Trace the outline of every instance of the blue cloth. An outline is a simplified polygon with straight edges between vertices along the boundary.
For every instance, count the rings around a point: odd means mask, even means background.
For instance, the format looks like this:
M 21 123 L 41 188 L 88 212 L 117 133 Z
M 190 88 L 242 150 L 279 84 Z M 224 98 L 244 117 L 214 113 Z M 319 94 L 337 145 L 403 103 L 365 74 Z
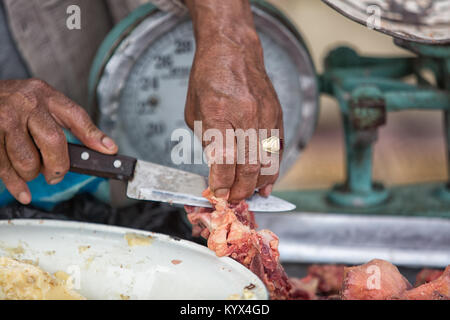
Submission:
M 107 180 L 95 177 L 70 172 L 67 173 L 62 181 L 56 185 L 48 185 L 43 175 L 41 174 L 35 179 L 27 183 L 32 195 L 32 200 L 31 204 L 35 207 L 46 210 L 51 210 L 59 203 L 70 199 L 77 194 L 86 193 L 90 193 L 107 202 L 108 184 Z M 1 182 L 0 185 L 0 206 L 5 206 L 15 201 L 15 200 Z

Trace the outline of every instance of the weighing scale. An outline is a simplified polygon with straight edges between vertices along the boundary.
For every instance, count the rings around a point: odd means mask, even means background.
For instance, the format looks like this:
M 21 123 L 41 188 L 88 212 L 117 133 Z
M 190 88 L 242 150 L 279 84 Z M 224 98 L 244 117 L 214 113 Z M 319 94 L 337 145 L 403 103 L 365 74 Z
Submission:
M 331 94 L 339 102 L 345 133 L 347 175 L 345 184 L 326 190 L 277 192 L 276 195 L 296 204 L 298 213 L 258 216 L 259 227 L 269 227 L 280 236 L 280 252 L 285 261 L 365 263 L 371 255 L 405 265 L 443 266 L 450 263 L 450 208 L 450 187 L 443 184 L 412 185 L 387 188 L 372 179 L 372 147 L 377 137 L 377 129 L 385 123 L 386 113 L 410 109 L 426 109 L 443 110 L 446 120 L 444 136 L 450 141 L 450 4 L 448 0 L 420 1 L 378 0 L 323 0 L 330 6 L 357 22 L 365 24 L 376 14 L 374 29 L 395 37 L 394 43 L 415 53 L 416 57 L 398 58 L 361 57 L 350 48 L 341 47 L 331 51 L 325 60 L 325 73 L 317 75 L 307 48 L 297 28 L 274 6 L 264 1 L 251 1 L 255 24 L 263 46 L 266 69 L 278 95 L 284 113 L 285 151 L 279 174 L 284 174 L 298 158 L 314 132 L 319 111 L 318 93 Z M 144 160 L 172 166 L 171 153 L 181 141 L 171 139 L 172 132 L 179 128 L 188 129 L 184 121 L 184 107 L 195 44 L 191 22 L 188 16 L 181 17 L 159 11 L 150 3 L 139 8 L 116 26 L 104 41 L 95 59 L 89 80 L 90 98 L 99 127 L 116 140 L 122 152 Z M 183 164 L 177 168 L 207 175 L 208 165 Z M 436 86 L 420 75 L 422 69 L 431 69 L 436 79 Z M 418 83 L 413 85 L 401 80 L 408 75 L 414 75 Z
M 151 5 L 147 4 L 139 8 L 118 25 L 104 41 L 94 62 L 90 80 L 91 97 L 96 97 L 99 126 L 117 141 L 122 153 L 131 155 L 141 159 L 198 173 L 208 176 L 208 165 L 188 164 L 174 165 L 171 159 L 171 152 L 180 142 L 170 140 L 174 130 L 183 128 L 193 136 L 185 123 L 184 110 L 190 71 L 195 51 L 195 43 L 191 21 L 188 16 L 181 17 L 161 12 Z M 314 131 L 319 111 L 318 102 L 318 94 L 319 90 L 315 70 L 307 49 L 299 33 L 288 19 L 272 6 L 262 1 L 254 1 L 253 5 L 254 19 L 264 50 L 264 58 L 267 71 L 277 92 L 284 114 L 285 138 L 286 150 L 281 168 L 284 173 L 297 159 L 301 150 L 308 142 Z

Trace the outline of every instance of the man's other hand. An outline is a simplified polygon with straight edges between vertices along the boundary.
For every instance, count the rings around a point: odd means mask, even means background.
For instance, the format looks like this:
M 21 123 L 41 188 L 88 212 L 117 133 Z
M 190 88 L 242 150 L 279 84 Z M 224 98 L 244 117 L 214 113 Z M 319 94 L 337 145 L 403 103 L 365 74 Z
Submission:
M 33 180 L 41 172 L 49 184 L 55 184 L 61 181 L 69 169 L 69 159 L 67 142 L 62 128 L 68 129 L 86 146 L 97 151 L 108 154 L 114 154 L 119 149 L 112 139 L 108 137 L 95 126 L 85 110 L 78 105 L 43 81 L 36 79 L 27 79 L 25 80 L 0 80 L 0 178 L 13 196 L 21 203 L 28 204 L 31 200 L 31 195 L 26 182 Z

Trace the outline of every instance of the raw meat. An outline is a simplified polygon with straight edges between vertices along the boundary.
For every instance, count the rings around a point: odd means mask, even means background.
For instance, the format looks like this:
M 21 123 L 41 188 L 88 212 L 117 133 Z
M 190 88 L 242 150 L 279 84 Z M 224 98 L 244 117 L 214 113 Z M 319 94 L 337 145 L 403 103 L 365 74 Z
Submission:
M 421 285 L 413 289 L 407 291 L 402 294 L 401 299 L 414 300 L 450 300 L 450 266 L 447 267 L 442 273 L 439 277 L 427 283 Z
M 208 240 L 208 247 L 215 252 L 217 256 L 229 256 L 253 271 L 265 284 L 270 294 L 271 299 L 310 298 L 316 295 L 311 293 L 313 285 L 308 281 L 290 281 L 279 261 L 278 242 L 278 237 L 269 230 L 256 231 L 257 226 L 252 212 L 248 210 L 248 205 L 243 201 L 236 205 L 231 205 L 225 200 L 215 197 L 208 188 L 203 194 L 213 205 L 214 209 L 185 206 L 188 217 L 193 226 L 193 235 L 200 235 Z
M 305 300 L 314 300 L 318 299 L 317 292 L 319 284 L 319 279 L 311 276 L 307 276 L 301 279 L 297 278 L 288 278 L 291 285 L 290 294 L 290 299 Z
M 440 276 L 431 281 L 412 289 L 408 281 L 400 274 L 397 268 L 388 262 L 383 260 L 373 260 L 366 264 L 361 266 L 345 268 L 345 272 L 342 293 L 341 295 L 342 299 L 375 300 L 400 299 L 405 300 L 445 300 L 450 299 L 450 265 L 443 271 Z M 423 270 L 419 275 L 424 273 Z
M 345 268 L 343 285 L 341 297 L 345 300 L 385 300 L 399 297 L 406 290 L 412 287 L 408 281 L 402 276 L 396 267 L 387 261 L 375 259 L 363 265 Z
M 425 269 L 422 270 L 417 274 L 416 279 L 415 287 L 419 286 L 426 283 L 430 282 L 438 278 L 443 274 L 443 270 L 425 268 Z
M 413 289 L 411 285 L 400 273 L 396 267 L 387 261 L 375 259 L 363 265 L 350 267 L 342 265 L 312 265 L 308 270 L 308 274 L 304 279 L 289 278 L 279 262 L 278 237 L 269 230 L 262 230 L 256 231 L 257 226 L 253 212 L 248 210 L 248 205 L 243 201 L 236 205 L 229 204 L 226 200 L 214 197 L 211 191 L 207 189 L 203 193 L 215 209 L 185 206 L 189 220 L 193 226 L 192 230 L 193 236 L 201 236 L 208 240 L 208 247 L 215 252 L 217 256 L 229 256 L 244 265 L 257 275 L 265 284 L 270 294 L 271 299 L 342 299 L 375 300 L 398 299 L 450 299 L 450 266 L 444 271 L 426 269 L 417 275 L 417 284 L 422 284 Z
M 342 285 L 344 277 L 344 265 L 320 265 L 316 264 L 312 265 L 308 268 L 308 276 L 314 278 L 318 279 L 318 291 L 322 294 L 336 294 L 340 292 Z

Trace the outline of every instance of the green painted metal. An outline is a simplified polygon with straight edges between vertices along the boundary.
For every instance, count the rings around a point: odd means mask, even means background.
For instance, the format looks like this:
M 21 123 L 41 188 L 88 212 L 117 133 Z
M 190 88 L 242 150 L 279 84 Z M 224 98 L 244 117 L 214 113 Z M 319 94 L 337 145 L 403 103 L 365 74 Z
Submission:
M 326 72 L 320 77 L 322 92 L 333 96 L 337 99 L 341 111 L 345 137 L 347 174 L 345 184 L 336 186 L 326 193 L 325 201 L 348 208 L 360 208 L 378 207 L 393 197 L 402 193 L 398 190 L 394 192 L 384 188 L 381 183 L 372 182 L 372 147 L 377 137 L 377 127 L 384 124 L 385 113 L 413 109 L 444 110 L 447 120 L 446 124 L 450 123 L 449 113 L 450 107 L 450 82 L 449 78 L 450 62 L 450 46 L 435 46 L 402 42 L 400 45 L 418 54 L 415 58 L 380 58 L 359 56 L 355 51 L 347 47 L 340 47 L 330 52 L 325 61 Z M 449 203 L 450 192 L 445 185 L 431 195 Z M 420 73 L 423 68 L 431 70 L 435 76 L 438 86 L 434 86 L 424 79 Z M 414 75 L 418 81 L 418 85 L 409 84 L 402 81 L 402 77 Z M 446 138 L 450 141 L 450 128 L 446 125 Z M 324 199 L 320 200 L 316 198 L 318 207 L 323 206 Z M 300 204 L 301 211 L 306 208 Z M 299 191 L 298 197 L 304 198 Z
M 449 92 L 439 91 L 432 89 L 427 90 L 421 89 L 417 89 L 414 91 L 398 91 L 386 92 L 384 96 L 386 103 L 386 107 L 388 111 L 398 111 L 410 109 L 435 110 L 450 110 L 450 96 Z
M 450 201 L 444 201 L 438 196 L 446 184 L 437 182 L 438 183 L 421 184 L 417 184 L 398 186 L 389 188 L 389 197 L 381 204 L 363 207 L 359 206 L 342 206 L 330 201 L 329 196 L 329 190 L 325 189 L 319 190 L 283 191 L 274 192 L 274 195 L 294 203 L 297 207 L 296 211 L 318 213 L 335 213 L 363 215 L 400 216 L 425 217 L 435 217 L 450 218 Z
M 378 126 L 380 115 L 373 116 L 362 110 L 373 110 L 373 108 L 360 108 L 361 101 L 379 101 L 382 97 L 382 93 L 376 87 L 366 86 L 362 86 L 351 92 L 351 98 L 346 101 L 346 108 L 347 112 L 342 113 L 346 149 L 347 173 L 347 180 L 345 184 L 335 186 L 328 194 L 328 200 L 341 206 L 354 207 L 359 207 L 372 206 L 384 202 L 388 196 L 388 192 L 379 184 L 374 184 L 372 180 L 372 163 L 373 143 L 376 139 L 376 132 L 375 128 Z M 356 122 L 354 113 L 359 114 L 359 118 Z M 384 117 L 384 111 L 381 111 L 381 117 Z

